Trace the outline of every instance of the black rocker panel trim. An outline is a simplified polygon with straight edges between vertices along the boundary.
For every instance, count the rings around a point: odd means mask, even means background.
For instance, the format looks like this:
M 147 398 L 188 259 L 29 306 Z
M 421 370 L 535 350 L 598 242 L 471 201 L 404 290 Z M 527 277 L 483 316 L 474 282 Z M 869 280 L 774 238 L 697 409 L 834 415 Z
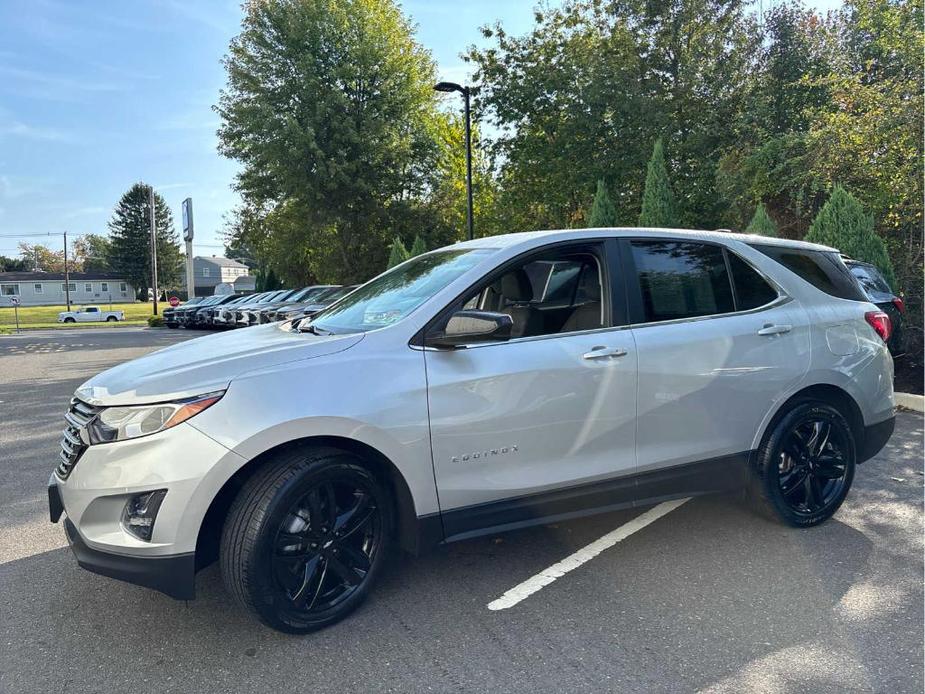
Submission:
M 585 516 L 637 506 L 643 506 L 674 498 L 737 490 L 745 486 L 751 451 L 671 467 L 561 489 L 455 509 L 442 513 L 442 519 L 446 543 L 492 533 Z

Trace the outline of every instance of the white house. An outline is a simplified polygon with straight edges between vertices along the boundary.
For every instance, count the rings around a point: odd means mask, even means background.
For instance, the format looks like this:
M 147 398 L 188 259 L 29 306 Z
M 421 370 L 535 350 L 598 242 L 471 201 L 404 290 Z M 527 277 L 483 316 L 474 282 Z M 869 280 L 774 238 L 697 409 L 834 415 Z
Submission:
M 11 306 L 10 297 L 19 296 L 22 305 L 30 306 L 45 305 L 64 305 L 66 301 L 65 277 L 64 273 L 45 272 L 0 272 L 0 306 Z M 133 302 L 135 298 L 135 289 L 118 273 L 92 272 L 86 273 L 72 272 L 68 274 L 71 304 L 114 303 Z
M 219 256 L 197 256 L 193 257 L 195 296 L 211 296 L 218 284 L 233 284 L 236 293 L 253 291 L 255 286 L 255 280 L 249 273 L 248 266 L 235 260 Z

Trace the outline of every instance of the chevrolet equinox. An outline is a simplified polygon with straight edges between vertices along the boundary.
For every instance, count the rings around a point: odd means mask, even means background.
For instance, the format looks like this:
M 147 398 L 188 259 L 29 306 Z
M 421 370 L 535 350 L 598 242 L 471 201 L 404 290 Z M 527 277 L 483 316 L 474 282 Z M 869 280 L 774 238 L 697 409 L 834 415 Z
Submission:
M 80 567 L 187 599 L 193 598 L 196 570 L 217 559 L 228 591 L 267 625 L 286 632 L 306 632 L 333 623 L 354 610 L 372 589 L 392 548 L 418 553 L 439 543 L 699 494 L 744 489 L 758 508 L 792 527 L 815 526 L 838 510 L 851 486 L 857 464 L 875 456 L 893 432 L 894 410 L 889 317 L 866 299 L 835 249 L 799 242 L 726 233 L 628 228 L 534 232 L 477 239 L 417 256 L 368 282 L 310 319 L 265 325 L 188 341 L 106 370 L 78 388 L 69 406 L 58 464 L 49 481 L 50 519 L 63 525 Z

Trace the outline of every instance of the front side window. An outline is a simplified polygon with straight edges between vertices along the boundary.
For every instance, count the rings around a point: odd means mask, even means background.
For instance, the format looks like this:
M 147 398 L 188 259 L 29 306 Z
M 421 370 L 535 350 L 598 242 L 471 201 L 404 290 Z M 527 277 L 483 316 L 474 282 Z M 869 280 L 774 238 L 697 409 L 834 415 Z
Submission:
M 62 284 L 61 287 L 61 291 L 64 292 L 68 291 L 71 292 L 76 292 L 76 283 L 69 283 L 67 284 Z
M 17 284 L 0 284 L 0 295 L 7 296 L 15 296 L 19 293 Z
M 206 267 L 202 267 L 202 276 L 205 277 L 209 277 L 210 275 L 210 268 Z
M 507 270 L 498 278 L 476 289 L 459 304 L 458 309 L 487 311 L 508 314 L 512 320 L 511 339 L 548 335 L 598 329 L 609 326 L 602 298 L 605 294 L 600 262 L 596 254 L 584 249 L 563 248 L 550 251 L 544 251 Z
M 92 283 L 88 283 L 90 282 L 86 283 L 85 284 L 85 292 L 90 293 L 92 292 Z
M 735 310 L 730 280 L 727 272 L 722 248 L 714 245 L 678 241 L 640 240 L 630 244 L 642 298 L 645 322 L 655 322 L 729 313 Z
M 333 333 L 352 332 L 365 332 L 393 324 L 401 320 L 441 290 L 492 253 L 493 249 L 454 249 L 425 254 L 408 261 L 364 285 L 333 306 L 318 314 L 311 322 L 310 327 Z
M 44 290 L 43 284 L 39 283 L 37 283 L 33 285 L 33 290 L 35 294 L 42 294 Z
M 101 292 L 108 292 L 109 290 L 108 283 L 106 282 L 102 282 L 101 285 Z
M 124 282 L 120 284 L 120 291 L 124 293 L 125 292 L 127 291 L 127 286 Z

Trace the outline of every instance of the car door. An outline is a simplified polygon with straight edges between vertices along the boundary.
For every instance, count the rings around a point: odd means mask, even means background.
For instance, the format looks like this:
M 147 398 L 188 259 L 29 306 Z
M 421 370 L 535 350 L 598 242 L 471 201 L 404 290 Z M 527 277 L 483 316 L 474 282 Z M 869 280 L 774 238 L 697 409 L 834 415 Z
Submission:
M 633 495 L 631 475 L 635 467 L 636 353 L 632 332 L 625 327 L 625 311 L 611 308 L 624 306 L 622 278 L 613 276 L 612 255 L 616 242 L 568 245 L 535 253 L 499 270 L 455 307 L 531 314 L 522 321 L 535 324 L 528 334 L 505 341 L 449 350 L 425 348 L 433 463 L 446 536 L 455 537 L 477 534 L 493 527 L 527 525 L 548 518 L 579 514 L 590 508 L 630 503 Z M 557 286 L 554 297 L 544 304 L 549 273 L 536 265 L 563 262 L 590 261 L 574 279 L 570 291 Z M 503 289 L 513 273 L 521 279 L 521 289 Z M 560 297 L 571 296 L 567 312 Z M 571 319 L 580 314 L 585 322 L 578 324 Z
M 743 463 L 765 414 L 803 377 L 808 367 L 809 336 L 801 310 L 782 290 L 737 254 L 717 244 L 665 239 L 622 240 L 625 275 L 632 279 L 628 292 L 638 359 L 638 408 L 636 441 L 641 496 L 653 497 L 678 491 L 710 491 L 738 486 L 746 469 Z
M 91 308 L 87 308 L 78 312 L 77 317 L 78 322 L 89 322 L 97 320 L 99 316 L 98 309 Z

